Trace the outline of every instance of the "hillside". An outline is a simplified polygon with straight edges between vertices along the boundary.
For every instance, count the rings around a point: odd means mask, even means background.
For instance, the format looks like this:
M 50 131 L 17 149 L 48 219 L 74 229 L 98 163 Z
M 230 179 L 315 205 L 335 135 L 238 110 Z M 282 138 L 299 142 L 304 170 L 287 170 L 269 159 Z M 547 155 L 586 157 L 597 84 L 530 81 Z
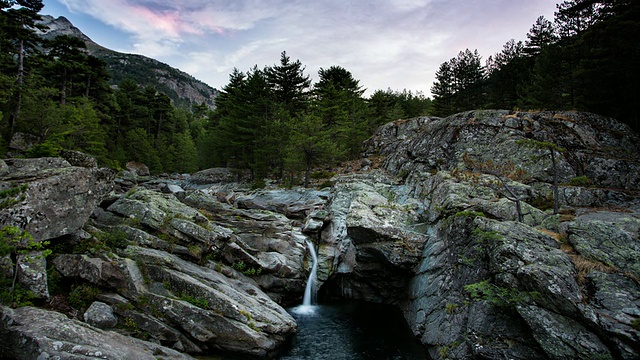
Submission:
M 93 41 L 64 17 L 55 18 L 44 14 L 42 23 L 50 28 L 40 36 L 50 39 L 60 35 L 66 35 L 78 37 L 86 42 L 88 53 L 105 61 L 112 76 L 111 84 L 115 85 L 127 78 L 131 78 L 143 86 L 153 86 L 170 97 L 176 106 L 190 106 L 195 103 L 199 104 L 203 102 L 213 109 L 214 99 L 217 94 L 217 90 L 188 74 L 156 60 L 141 55 L 121 53 L 104 47 Z

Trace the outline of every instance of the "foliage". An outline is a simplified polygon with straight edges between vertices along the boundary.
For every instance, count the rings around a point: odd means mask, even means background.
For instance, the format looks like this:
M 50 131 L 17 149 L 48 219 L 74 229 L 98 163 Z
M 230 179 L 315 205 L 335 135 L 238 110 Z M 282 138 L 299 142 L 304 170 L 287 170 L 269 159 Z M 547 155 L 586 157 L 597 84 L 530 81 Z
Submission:
M 636 40 L 640 34 L 640 2 L 632 0 L 611 1 L 607 0 L 570 0 L 559 3 L 553 21 L 540 16 L 531 27 L 524 42 L 511 39 L 505 43 L 502 51 L 488 57 L 484 67 L 478 66 L 479 55 L 467 49 L 448 61 L 440 65 L 435 74 L 436 79 L 431 89 L 434 96 L 434 113 L 442 117 L 459 111 L 483 108 L 524 108 L 546 110 L 582 110 L 613 117 L 628 124 L 636 131 L 640 131 L 640 123 L 636 111 L 640 96 L 635 88 L 640 77 L 640 67 L 636 66 L 640 56 L 640 44 Z
M 205 299 L 197 298 L 187 294 L 183 293 L 180 298 L 182 300 L 191 303 L 191 304 L 201 308 L 206 309 L 209 307 L 209 302 Z
M 533 292 L 523 292 L 517 289 L 511 289 L 500 287 L 491 283 L 489 279 L 464 286 L 464 290 L 469 293 L 471 298 L 478 301 L 485 301 L 493 305 L 502 307 L 515 305 L 524 303 L 537 296 L 537 293 Z
M 85 284 L 81 284 L 74 287 L 69 294 L 69 304 L 73 307 L 79 309 L 84 309 L 88 308 L 93 301 L 95 301 L 96 296 L 100 294 L 101 290 L 93 285 Z
M 25 195 L 24 194 L 28 188 L 28 183 L 18 186 L 9 188 L 4 190 L 0 190 L 0 209 L 4 209 L 9 207 L 25 199 Z
M 488 231 L 477 228 L 472 231 L 472 235 L 476 240 L 477 243 L 482 243 L 493 242 L 498 241 L 503 239 L 502 235 L 495 231 Z

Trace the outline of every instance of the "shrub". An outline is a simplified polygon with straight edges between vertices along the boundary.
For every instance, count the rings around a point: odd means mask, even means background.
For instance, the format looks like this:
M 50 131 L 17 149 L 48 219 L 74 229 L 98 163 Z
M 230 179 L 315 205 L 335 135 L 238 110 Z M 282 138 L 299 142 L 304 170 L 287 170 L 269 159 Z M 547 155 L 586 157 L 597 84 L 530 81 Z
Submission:
M 531 298 L 535 298 L 538 294 L 535 292 L 523 292 L 517 289 L 511 289 L 500 287 L 490 283 L 489 279 L 464 286 L 464 290 L 469 293 L 472 299 L 477 300 L 483 300 L 495 306 L 506 306 L 524 303 L 526 302 Z
M 86 284 L 82 284 L 75 287 L 69 294 L 69 303 L 72 307 L 80 309 L 84 309 L 88 308 L 91 303 L 95 300 L 96 296 L 100 294 L 101 290 L 94 286 Z

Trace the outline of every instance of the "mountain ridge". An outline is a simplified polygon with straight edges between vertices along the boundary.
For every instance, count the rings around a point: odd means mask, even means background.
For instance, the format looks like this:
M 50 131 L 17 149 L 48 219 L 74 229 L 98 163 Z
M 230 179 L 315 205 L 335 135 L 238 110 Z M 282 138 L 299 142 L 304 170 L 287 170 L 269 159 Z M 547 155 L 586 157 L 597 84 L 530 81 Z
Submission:
M 50 15 L 42 15 L 41 24 L 47 26 L 47 30 L 38 33 L 42 38 L 51 39 L 61 35 L 66 35 L 80 38 L 85 42 L 87 53 L 99 58 L 107 63 L 107 67 L 112 77 L 109 84 L 115 86 L 126 78 L 132 78 L 141 86 L 153 86 L 159 91 L 164 93 L 170 97 L 176 106 L 189 106 L 205 103 L 211 109 L 215 108 L 214 100 L 218 93 L 216 89 L 181 70 L 152 58 L 137 54 L 124 53 L 109 49 L 95 42 L 63 16 L 56 18 Z

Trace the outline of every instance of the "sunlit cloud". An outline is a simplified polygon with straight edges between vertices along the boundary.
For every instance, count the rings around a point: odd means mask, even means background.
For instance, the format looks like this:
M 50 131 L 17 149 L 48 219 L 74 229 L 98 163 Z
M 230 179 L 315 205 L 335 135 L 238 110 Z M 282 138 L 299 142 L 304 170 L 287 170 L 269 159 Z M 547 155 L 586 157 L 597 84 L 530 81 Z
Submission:
M 524 39 L 527 31 L 540 14 L 552 18 L 556 0 L 530 0 L 526 1 L 498 0 L 473 1 L 469 0 L 373 0 L 365 1 L 323 0 L 186 0 L 178 1 L 156 0 L 44 0 L 64 3 L 71 12 L 88 15 L 129 35 L 116 50 L 140 53 L 155 58 L 187 72 L 219 89 L 228 82 L 229 73 L 235 68 L 246 71 L 256 64 L 260 68 L 278 63 L 281 51 L 287 51 L 293 60 L 299 59 L 306 67 L 306 72 L 316 81 L 318 69 L 338 65 L 351 72 L 370 93 L 378 89 L 412 89 L 428 93 L 438 66 L 466 48 L 478 49 L 484 59 L 501 49 L 503 44 L 511 38 Z

